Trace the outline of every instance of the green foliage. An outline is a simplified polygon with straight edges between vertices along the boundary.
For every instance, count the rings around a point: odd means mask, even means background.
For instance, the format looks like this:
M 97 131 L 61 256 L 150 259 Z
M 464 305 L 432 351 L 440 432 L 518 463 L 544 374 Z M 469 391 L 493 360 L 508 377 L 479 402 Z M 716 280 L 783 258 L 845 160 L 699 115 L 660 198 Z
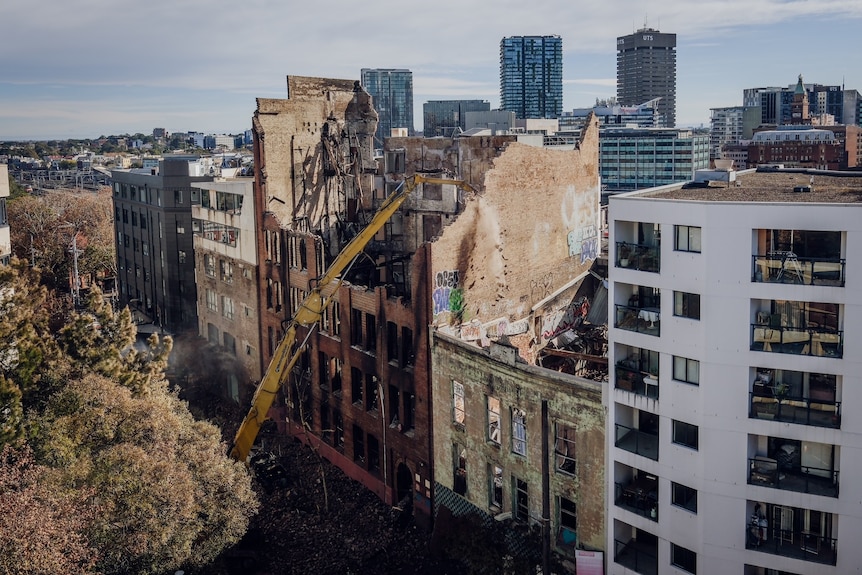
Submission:
M 163 374 L 173 341 L 152 336 L 145 347 L 135 343 L 135 330 L 128 308 L 116 313 L 94 288 L 83 310 L 56 314 L 52 308 L 50 294 L 36 283 L 34 273 L 17 259 L 0 268 L 0 445 L 23 441 L 31 447 L 40 471 L 33 478 L 34 493 L 51 493 L 50 505 L 32 508 L 46 516 L 47 525 L 79 517 L 80 523 L 71 524 L 57 544 L 63 549 L 94 548 L 86 557 L 98 557 L 98 561 L 62 567 L 45 567 L 31 558 L 19 559 L 26 568 L 4 570 L 5 551 L 24 541 L 21 528 L 5 537 L 4 492 L 0 480 L 0 573 L 56 573 L 159 574 L 185 567 L 201 567 L 242 538 L 258 505 L 248 472 L 242 464 L 229 458 L 219 430 L 210 423 L 195 420 L 186 406 L 169 387 Z M 41 525 L 35 515 L 26 514 L 24 528 L 38 531 Z M 13 472 L 8 461 L 0 460 L 0 475 Z M 44 557 L 60 557 L 49 545 Z M 47 509 L 57 509 L 60 516 L 49 515 Z M 60 324 L 54 332 L 50 331 L 51 321 Z
M 466 306 L 463 296 L 463 290 L 460 288 L 456 288 L 451 291 L 449 299 L 449 308 L 455 323 L 462 323 L 464 320 L 464 314 Z

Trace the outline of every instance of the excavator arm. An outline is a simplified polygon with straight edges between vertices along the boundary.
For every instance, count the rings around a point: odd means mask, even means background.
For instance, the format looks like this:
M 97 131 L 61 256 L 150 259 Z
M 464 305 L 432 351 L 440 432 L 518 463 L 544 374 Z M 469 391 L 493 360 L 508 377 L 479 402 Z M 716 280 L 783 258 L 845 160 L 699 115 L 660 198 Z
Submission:
M 304 344 L 297 346 L 296 339 L 298 326 L 309 327 L 317 323 L 343 280 L 344 272 L 418 185 L 422 183 L 455 185 L 469 192 L 475 192 L 474 188 L 464 181 L 424 176 L 417 174 L 407 178 L 398 189 L 389 196 L 376 213 L 369 224 L 346 245 L 308 294 L 291 320 L 253 397 L 251 407 L 239 428 L 229 452 L 230 456 L 239 461 L 246 461 L 262 425 L 267 419 L 267 414 L 286 376 L 292 370 L 304 349 Z

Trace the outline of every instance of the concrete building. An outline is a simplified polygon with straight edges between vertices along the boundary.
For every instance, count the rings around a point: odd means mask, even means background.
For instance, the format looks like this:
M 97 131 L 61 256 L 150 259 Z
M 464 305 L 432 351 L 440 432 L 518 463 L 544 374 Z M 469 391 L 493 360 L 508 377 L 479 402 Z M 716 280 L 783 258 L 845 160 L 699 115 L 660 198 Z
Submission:
M 235 401 L 244 403 L 250 399 L 253 388 L 246 384 L 259 381 L 262 375 L 261 354 L 261 340 L 258 317 L 259 307 L 257 241 L 252 178 L 219 180 L 202 184 L 192 184 L 200 193 L 200 202 L 191 208 L 197 297 L 198 335 L 224 351 L 231 364 L 220 370 L 225 379 L 217 383 L 223 386 L 222 392 Z
M 455 133 L 467 131 L 467 112 L 485 112 L 490 111 L 490 103 L 482 100 L 437 100 L 425 102 L 423 106 L 423 129 L 425 137 L 445 136 L 450 137 Z
M 7 214 L 6 203 L 10 193 L 8 171 L 8 166 L 5 164 L 0 164 L 0 264 L 4 264 L 8 265 L 11 259 L 12 250 L 11 249 L 11 237 Z
M 825 126 L 795 125 L 783 125 L 774 129 L 757 131 L 748 144 L 748 165 L 752 167 L 765 164 L 781 164 L 787 167 L 813 168 L 829 170 L 846 170 L 862 166 L 862 128 L 853 125 Z
M 171 332 L 196 331 L 198 326 L 191 207 L 200 202 L 198 189 L 192 184 L 212 180 L 215 170 L 207 158 L 177 155 L 163 157 L 157 169 L 141 170 L 112 170 L 118 274 L 117 282 L 119 305 L 128 305 L 149 328 L 139 326 L 139 331 L 154 329 Z
M 693 180 L 696 170 L 709 168 L 709 135 L 695 133 L 689 129 L 661 129 L 607 128 L 600 133 L 600 166 L 603 189 L 610 191 L 628 191 Z
M 609 458 L 608 467 L 608 573 L 740 573 L 744 575 L 850 573 L 862 563 L 862 551 L 856 543 L 862 526 L 858 477 L 862 426 L 858 417 L 862 302 L 859 295 L 862 235 L 857 214 L 862 178 L 816 175 L 813 187 L 808 172 L 738 173 L 734 187 L 721 182 L 704 187 L 673 186 L 610 197 L 610 243 L 614 252 L 608 281 L 614 321 L 609 334 L 612 391 L 608 413 Z
M 674 127 L 676 118 L 676 34 L 662 33 L 655 29 L 645 27 L 632 34 L 617 38 L 617 102 L 627 106 L 636 105 L 659 97 L 658 108 L 663 127 Z
M 393 129 L 403 128 L 407 130 L 407 135 L 413 135 L 414 131 L 413 108 L 413 80 L 412 71 L 405 69 L 376 69 L 362 68 L 361 73 L 361 85 L 372 96 L 373 104 L 378 116 L 378 124 L 375 136 L 375 149 L 382 149 L 384 140 L 392 135 Z
M 514 112 L 519 119 L 537 118 L 558 118 L 562 113 L 562 39 L 558 36 L 513 36 L 502 38 L 500 45 L 500 109 Z
M 514 111 L 496 110 L 481 112 L 475 111 L 466 113 L 466 121 L 465 132 L 470 132 L 475 129 L 486 130 L 490 130 L 492 136 L 498 133 L 505 133 L 515 128 L 516 122 L 516 115 Z
M 710 160 L 726 158 L 726 148 L 736 146 L 745 140 L 750 140 L 754 131 L 759 125 L 759 108 L 740 106 L 711 108 L 710 127 Z
M 854 125 L 862 125 L 862 117 L 859 113 L 862 105 L 862 100 L 857 90 L 837 85 L 824 85 L 813 83 L 805 83 L 804 87 L 810 107 L 811 116 L 832 115 L 837 124 Z M 782 87 L 768 87 L 750 88 L 743 90 L 743 106 L 759 108 L 760 112 L 758 125 L 780 125 L 792 123 L 792 108 L 798 83 Z
M 577 108 L 570 112 L 564 112 L 560 119 L 559 127 L 560 131 L 573 131 L 581 129 L 591 113 L 596 115 L 602 127 L 627 127 L 650 128 L 662 127 L 658 107 L 659 99 L 658 98 L 633 106 L 622 106 L 614 101 L 608 102 L 602 102 L 591 108 Z

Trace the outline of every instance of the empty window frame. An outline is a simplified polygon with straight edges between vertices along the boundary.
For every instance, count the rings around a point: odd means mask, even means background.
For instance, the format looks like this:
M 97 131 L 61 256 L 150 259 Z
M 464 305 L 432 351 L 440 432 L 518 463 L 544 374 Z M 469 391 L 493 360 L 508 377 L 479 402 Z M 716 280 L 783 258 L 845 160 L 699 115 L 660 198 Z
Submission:
M 701 252 L 701 228 L 681 225 L 675 225 L 675 231 L 674 250 L 681 251 L 699 253 Z
M 694 425 L 677 420 L 672 420 L 672 442 L 684 446 L 697 450 L 699 441 L 698 432 L 698 427 Z
M 499 446 L 501 442 L 501 412 L 500 401 L 498 398 L 487 396 L 487 424 L 488 434 L 487 439 L 491 442 Z
M 557 471 L 571 475 L 576 474 L 576 469 L 575 428 L 565 424 L 556 422 L 555 457 L 555 467 Z
M 672 491 L 671 503 L 676 506 L 686 509 L 696 514 L 697 512 L 697 490 L 687 486 L 674 482 L 671 483 Z
M 527 441 L 526 412 L 518 408 L 513 408 L 511 412 L 512 426 L 512 449 L 513 453 L 523 456 L 527 456 Z
M 674 291 L 674 315 L 678 317 L 684 317 L 697 320 L 700 320 L 700 295 L 691 293 Z
M 502 510 L 503 506 L 503 472 L 502 468 L 496 465 L 489 465 L 489 503 L 491 508 L 496 511 Z
M 453 380 L 453 421 L 457 426 L 464 427 L 466 420 L 464 386 L 459 382 Z
M 673 356 L 673 379 L 679 381 L 695 385 L 699 385 L 699 361 L 678 356 Z

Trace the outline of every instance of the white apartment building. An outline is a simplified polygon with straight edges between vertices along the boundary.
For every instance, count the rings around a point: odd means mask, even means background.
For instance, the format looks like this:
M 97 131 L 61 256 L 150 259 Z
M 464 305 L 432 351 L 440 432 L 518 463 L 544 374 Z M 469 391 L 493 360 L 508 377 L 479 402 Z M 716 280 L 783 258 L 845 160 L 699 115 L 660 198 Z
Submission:
M 609 356 L 607 574 L 820 575 L 862 573 L 862 456 L 862 177 L 840 177 L 784 172 L 762 173 L 752 170 L 739 173 L 736 183 L 711 183 L 708 187 L 668 186 L 613 196 L 609 201 L 609 314 Z

